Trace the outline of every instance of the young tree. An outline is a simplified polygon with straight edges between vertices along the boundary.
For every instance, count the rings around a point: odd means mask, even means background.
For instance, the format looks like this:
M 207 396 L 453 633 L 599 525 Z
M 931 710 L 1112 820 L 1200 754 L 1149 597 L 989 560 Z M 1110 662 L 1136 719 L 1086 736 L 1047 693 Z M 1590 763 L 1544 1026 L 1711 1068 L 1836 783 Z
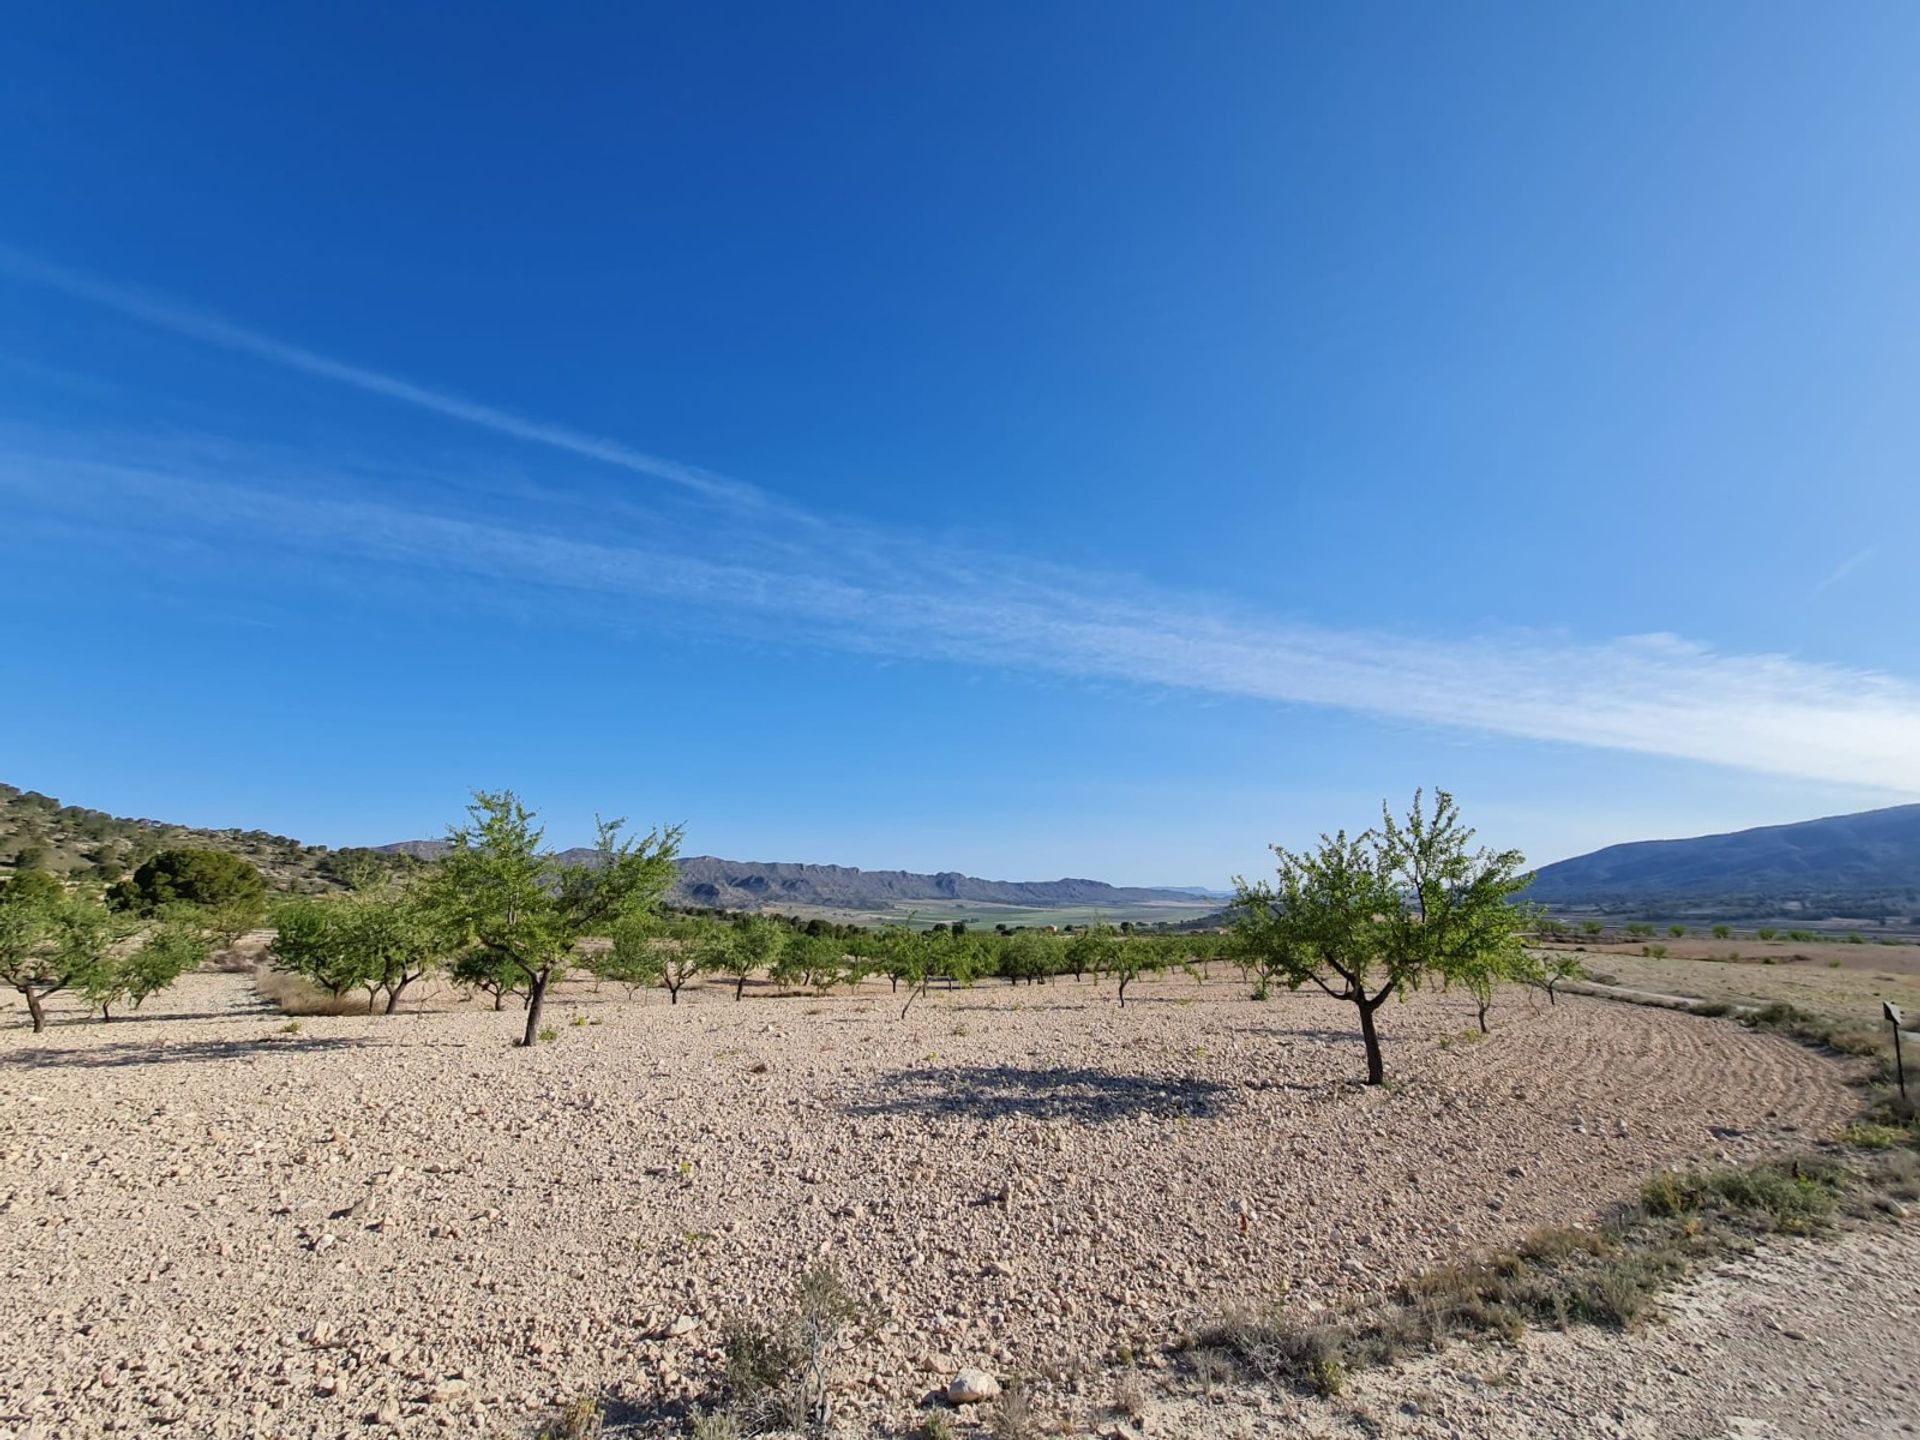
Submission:
M 1532 918 L 1511 900 L 1530 880 L 1518 851 L 1468 850 L 1474 833 L 1462 824 L 1452 795 L 1437 791 L 1432 817 L 1425 816 L 1419 792 L 1404 824 L 1383 807 L 1383 825 L 1350 840 L 1344 832 L 1322 837 L 1317 851 L 1297 854 L 1277 845 L 1277 883 L 1236 881 L 1241 944 L 1292 989 L 1311 982 L 1328 995 L 1355 1005 L 1366 1053 L 1368 1084 L 1380 1084 L 1385 1076 L 1374 1013 L 1390 996 L 1403 995 L 1425 983 L 1463 982 L 1491 963 L 1508 964 Z
M 336 1000 L 350 991 L 369 986 L 373 974 L 369 957 L 357 942 L 353 920 L 347 902 L 302 896 L 283 903 L 274 915 L 275 933 L 268 950 L 275 967 L 297 974 Z
M 916 930 L 909 924 L 888 926 L 880 935 L 885 967 L 896 991 L 903 980 L 908 985 L 908 996 L 901 1012 L 901 1020 L 905 1019 L 914 1001 L 926 992 L 938 968 L 939 938 L 930 930 Z
M 85 897 L 67 895 L 56 882 L 50 887 L 25 883 L 22 876 L 0 890 L 0 981 L 17 990 L 26 1002 L 34 1033 L 45 1030 L 44 1000 L 49 996 L 67 988 L 83 989 L 94 982 L 115 937 L 116 924 L 102 906 Z
M 788 933 L 785 927 L 763 916 L 750 913 L 729 925 L 721 950 L 712 968 L 733 978 L 735 982 L 734 998 L 737 1002 L 743 998 L 744 986 L 748 978 L 760 971 L 771 971 L 778 962 L 787 942 Z
M 1017 931 L 1005 937 L 1001 947 L 1000 973 L 1011 983 L 1017 984 L 1024 980 L 1029 985 L 1042 982 L 1057 972 L 1061 965 L 1060 946 L 1054 939 L 1039 931 L 1029 929 Z
M 1091 973 L 1097 981 L 1112 962 L 1120 942 L 1115 932 L 1101 921 L 1096 920 L 1080 929 L 1066 944 L 1064 954 L 1065 964 L 1078 982 L 1084 973 Z
M 334 905 L 343 912 L 346 945 L 356 954 L 360 985 L 368 990 L 370 1012 L 378 995 L 385 994 L 384 1013 L 393 1015 L 406 988 L 441 967 L 458 946 L 456 912 L 446 895 L 430 884 L 411 889 L 395 887 L 364 891 Z
M 534 825 L 534 816 L 511 791 L 481 792 L 468 809 L 469 825 L 453 828 L 440 870 L 450 915 L 472 942 L 521 974 L 529 994 L 523 1045 L 531 1046 L 538 1038 L 544 1000 L 553 981 L 565 972 L 583 938 L 606 934 L 622 916 L 652 910 L 676 878 L 674 863 L 682 833 L 681 827 L 658 827 L 639 841 L 619 838 L 623 821 L 598 822 L 594 859 L 582 865 L 562 866 L 541 849 L 543 831 Z
M 173 915 L 150 928 L 137 945 L 108 952 L 85 980 L 87 999 L 99 1008 L 103 1019 L 111 1019 L 111 1006 L 125 999 L 136 1011 L 147 997 L 174 984 L 180 976 L 204 964 L 211 949 L 211 935 L 188 917 Z
M 774 968 L 773 977 L 780 984 L 801 984 L 824 994 L 840 981 L 845 956 L 841 941 L 821 933 L 802 933 L 789 936 Z
M 1563 952 L 1546 956 L 1530 955 L 1530 969 L 1524 978 L 1548 994 L 1550 1005 L 1557 1005 L 1557 986 L 1565 981 L 1582 979 L 1585 975 L 1584 968 L 1576 957 Z
M 492 998 L 494 1011 L 503 1010 L 506 996 L 518 995 L 525 999 L 527 994 L 523 972 L 505 957 L 478 945 L 471 945 L 457 952 L 448 970 L 449 978 L 464 991 L 485 993 Z
M 1123 938 L 1114 937 L 1106 954 L 1097 969 L 1114 975 L 1118 982 L 1117 996 L 1120 1008 L 1125 1008 L 1127 988 L 1143 974 L 1161 972 L 1170 963 L 1177 963 L 1172 948 L 1162 938 L 1142 935 L 1131 935 Z

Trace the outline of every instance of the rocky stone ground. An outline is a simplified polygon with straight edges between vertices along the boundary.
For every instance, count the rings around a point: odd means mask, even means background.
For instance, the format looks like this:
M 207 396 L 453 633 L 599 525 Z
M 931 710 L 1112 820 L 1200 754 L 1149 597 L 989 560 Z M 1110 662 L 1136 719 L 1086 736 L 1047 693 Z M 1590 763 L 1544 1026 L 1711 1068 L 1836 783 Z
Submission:
M 1101 1422 L 1118 1359 L 1133 1358 L 1150 1384 L 1164 1344 L 1233 1304 L 1288 1293 L 1294 1305 L 1328 1304 L 1546 1224 L 1587 1219 L 1665 1163 L 1756 1158 L 1829 1136 L 1856 1108 L 1839 1066 L 1787 1041 L 1720 1022 L 1591 1000 L 1506 997 L 1479 1041 L 1464 1000 L 1428 996 L 1383 1012 L 1393 1085 L 1365 1090 L 1349 1012 L 1317 994 L 1252 1003 L 1237 978 L 1136 985 L 1124 1012 L 1090 983 L 934 993 L 902 1021 L 884 986 L 825 999 L 694 993 L 677 1005 L 569 984 L 550 1005 L 554 1043 L 514 1050 L 519 1014 L 456 1006 L 386 1017 L 284 1018 L 259 1006 L 248 976 L 201 974 L 130 1019 L 28 1034 L 17 1012 L 0 1013 L 0 1335 L 0 1435 L 528 1435 L 557 1400 L 589 1391 L 610 1396 L 615 1420 L 668 1433 L 711 1386 L 726 1317 L 779 1312 L 809 1262 L 832 1261 L 867 1312 L 842 1369 L 845 1434 L 910 1434 L 923 1400 L 964 1366 L 1035 1377 L 1041 1410 L 1076 1425 Z

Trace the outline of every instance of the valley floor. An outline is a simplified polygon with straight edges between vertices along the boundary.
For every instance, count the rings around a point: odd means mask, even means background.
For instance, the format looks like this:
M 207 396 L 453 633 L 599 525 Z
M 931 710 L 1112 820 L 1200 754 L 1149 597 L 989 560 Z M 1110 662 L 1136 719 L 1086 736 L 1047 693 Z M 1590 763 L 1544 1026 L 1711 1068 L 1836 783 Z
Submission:
M 519 1014 L 452 1004 L 392 1017 L 283 1017 L 261 1005 L 246 975 L 197 974 L 133 1019 L 27 1033 L 18 1010 L 0 1011 L 0 1335 L 0 1432 L 18 1437 L 144 1434 L 330 1436 L 369 1432 L 525 1436 L 559 1398 L 609 1394 L 617 1418 L 668 1425 L 711 1391 L 726 1318 L 779 1312 L 810 1261 L 831 1261 L 866 1308 L 843 1372 L 846 1434 L 909 1434 L 924 1399 L 963 1364 L 1034 1377 L 1042 1409 L 1078 1430 L 1108 1425 L 1113 1365 L 1131 1354 L 1151 1384 L 1164 1345 L 1239 1302 L 1336 1303 L 1546 1225 L 1589 1220 L 1663 1164 L 1762 1157 L 1828 1139 L 1858 1105 L 1837 1064 L 1781 1038 L 1679 1013 L 1519 994 L 1504 998 L 1483 1041 L 1463 1000 L 1429 996 L 1381 1012 L 1395 1084 L 1367 1091 L 1347 1010 L 1315 994 L 1257 1003 L 1224 971 L 1206 986 L 1181 978 L 1136 986 L 1125 1010 L 1093 983 L 934 992 L 903 1019 L 884 982 L 825 998 L 698 990 L 678 1006 L 576 983 L 549 1003 L 554 1043 L 516 1051 Z M 1686 1343 L 1678 1325 L 1643 1340 L 1547 1335 L 1485 1361 L 1517 1369 L 1512 1386 L 1452 1379 L 1454 1356 L 1361 1381 L 1357 1393 L 1395 1434 L 1496 1434 L 1475 1417 L 1541 1396 L 1531 1434 L 1692 1433 L 1593 1429 L 1631 1399 L 1604 1383 L 1561 1393 L 1576 1413 L 1563 1428 L 1548 1411 L 1553 1346 L 1596 1357 Z M 1265 1433 L 1275 1402 L 1171 1411 L 1154 1434 Z M 1768 1379 L 1826 1366 L 1827 1349 L 1783 1338 Z M 1702 1373 L 1727 1365 L 1707 1349 L 1671 1352 Z M 1818 1271 L 1827 1250 L 1760 1261 Z M 1906 1263 L 1860 1251 L 1863 1278 Z M 1409 1383 L 1449 1398 L 1431 1420 Z M 1787 1270 L 1783 1294 L 1814 1293 Z

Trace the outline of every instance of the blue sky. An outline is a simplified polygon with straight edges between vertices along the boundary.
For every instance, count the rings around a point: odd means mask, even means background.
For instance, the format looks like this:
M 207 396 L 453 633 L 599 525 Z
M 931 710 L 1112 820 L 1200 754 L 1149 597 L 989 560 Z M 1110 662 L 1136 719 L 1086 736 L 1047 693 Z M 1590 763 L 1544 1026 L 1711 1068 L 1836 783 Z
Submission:
M 514 785 L 573 843 L 596 811 L 687 823 L 691 852 L 991 874 L 1213 884 L 1424 784 L 1453 788 L 1486 837 L 1544 861 L 1608 842 L 1802 818 L 1920 796 L 1920 403 L 1920 12 L 1908 5 L 1106 5 L 375 7 L 16 8 L 0 77 L 0 551 L 12 612 L 0 667 L 0 778 L 122 813 L 268 828 L 338 845 L 440 833 L 472 786 Z

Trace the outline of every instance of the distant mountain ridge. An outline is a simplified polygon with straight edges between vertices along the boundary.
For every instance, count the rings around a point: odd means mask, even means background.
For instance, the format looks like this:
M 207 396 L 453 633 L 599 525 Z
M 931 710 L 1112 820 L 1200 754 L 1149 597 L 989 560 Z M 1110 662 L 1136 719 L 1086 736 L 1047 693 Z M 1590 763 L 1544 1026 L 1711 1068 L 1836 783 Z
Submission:
M 681 904 L 734 909 L 809 906 L 848 909 L 884 909 L 914 902 L 968 902 L 1026 907 L 1129 905 L 1164 903 L 1192 904 L 1206 892 L 1184 887 L 1121 887 L 1094 880 L 1072 877 L 1049 881 L 994 881 L 954 872 L 923 873 L 789 862 L 736 861 L 710 856 L 679 859 L 680 878 L 668 899 Z M 447 849 L 444 841 L 416 840 L 376 847 L 383 852 L 407 854 L 423 860 L 434 860 Z M 556 853 L 561 864 L 591 864 L 596 852 L 585 847 Z
M 1749 895 L 1798 896 L 1920 896 L 1920 803 L 1694 838 L 1623 843 L 1541 867 L 1526 898 L 1548 904 Z

